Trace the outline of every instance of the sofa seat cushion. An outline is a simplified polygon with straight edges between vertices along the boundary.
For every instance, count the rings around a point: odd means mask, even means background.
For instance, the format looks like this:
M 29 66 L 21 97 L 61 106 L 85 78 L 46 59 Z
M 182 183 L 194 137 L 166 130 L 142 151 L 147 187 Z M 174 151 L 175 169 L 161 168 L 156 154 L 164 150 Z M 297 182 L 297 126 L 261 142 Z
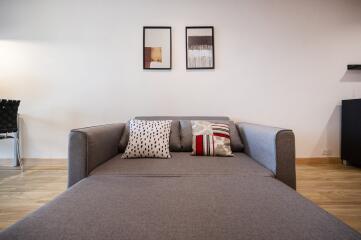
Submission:
M 79 240 L 112 239 L 133 239 L 162 240 L 176 239 L 199 240 L 218 240 L 223 239 L 236 240 L 240 239 L 247 240 L 267 239 L 272 240 L 285 240 L 314 239 L 325 240 L 360 239 L 361 235 L 356 232 L 282 183 L 272 178 L 266 177 L 247 177 L 225 176 L 191 177 L 133 177 L 111 176 L 92 176 L 81 181 L 51 202 L 4 231 L 0 233 L 0 240 L 16 240 L 20 239 L 35 240 L 61 240 L 75 239 Z
M 91 172 L 90 175 L 119 175 L 152 176 L 178 176 L 201 175 L 247 175 L 270 176 L 274 176 L 272 172 L 260 165 L 245 154 L 236 152 L 234 157 L 221 157 L 199 156 L 191 156 L 191 153 L 187 152 L 172 152 L 172 159 L 145 158 L 122 159 L 120 154 L 101 165 Z

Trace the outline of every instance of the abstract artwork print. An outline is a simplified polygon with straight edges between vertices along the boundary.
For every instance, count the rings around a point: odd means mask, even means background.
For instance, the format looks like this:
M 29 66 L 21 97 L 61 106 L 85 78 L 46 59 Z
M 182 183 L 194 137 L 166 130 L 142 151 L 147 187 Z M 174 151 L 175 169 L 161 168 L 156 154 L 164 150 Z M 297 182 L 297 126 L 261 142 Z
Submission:
M 143 69 L 171 69 L 171 27 L 143 27 Z
M 186 61 L 187 69 L 214 69 L 214 31 L 213 27 L 186 27 Z

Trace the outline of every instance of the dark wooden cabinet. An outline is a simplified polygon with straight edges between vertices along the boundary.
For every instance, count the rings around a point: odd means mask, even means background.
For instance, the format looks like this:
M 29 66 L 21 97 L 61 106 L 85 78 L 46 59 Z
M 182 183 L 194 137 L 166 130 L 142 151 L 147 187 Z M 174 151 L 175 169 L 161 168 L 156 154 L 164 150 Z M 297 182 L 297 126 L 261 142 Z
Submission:
M 343 100 L 342 105 L 341 142 L 341 159 L 351 165 L 361 167 L 361 99 L 355 99 L 351 100 Z

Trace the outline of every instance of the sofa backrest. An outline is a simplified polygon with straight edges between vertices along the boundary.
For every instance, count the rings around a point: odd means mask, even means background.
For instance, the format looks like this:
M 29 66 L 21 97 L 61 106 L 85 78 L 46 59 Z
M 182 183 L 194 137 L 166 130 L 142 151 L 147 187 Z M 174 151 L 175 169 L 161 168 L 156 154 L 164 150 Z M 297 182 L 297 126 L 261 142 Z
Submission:
M 170 138 L 170 151 L 175 152 L 192 152 L 192 131 L 191 120 L 205 120 L 213 122 L 219 122 L 228 124 L 230 128 L 231 141 L 231 145 L 232 151 L 237 152 L 242 152 L 244 147 L 239 133 L 233 121 L 230 120 L 229 117 L 221 116 L 139 116 L 134 119 L 145 120 L 173 120 L 172 122 Z M 128 124 L 121 138 L 119 146 L 119 151 L 124 152 L 128 142 L 129 136 L 129 129 Z
M 145 120 L 185 120 L 230 120 L 229 117 L 223 116 L 138 116 L 134 119 Z

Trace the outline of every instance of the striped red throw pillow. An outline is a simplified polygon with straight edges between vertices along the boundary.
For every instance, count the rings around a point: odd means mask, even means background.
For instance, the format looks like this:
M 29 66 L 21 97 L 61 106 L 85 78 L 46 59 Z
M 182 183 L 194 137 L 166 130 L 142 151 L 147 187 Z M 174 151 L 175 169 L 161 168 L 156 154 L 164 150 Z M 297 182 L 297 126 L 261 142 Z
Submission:
M 213 123 L 206 121 L 192 121 L 192 132 L 193 136 L 192 147 L 192 155 L 203 156 L 233 156 L 230 145 L 230 130 L 228 125 L 223 123 Z

